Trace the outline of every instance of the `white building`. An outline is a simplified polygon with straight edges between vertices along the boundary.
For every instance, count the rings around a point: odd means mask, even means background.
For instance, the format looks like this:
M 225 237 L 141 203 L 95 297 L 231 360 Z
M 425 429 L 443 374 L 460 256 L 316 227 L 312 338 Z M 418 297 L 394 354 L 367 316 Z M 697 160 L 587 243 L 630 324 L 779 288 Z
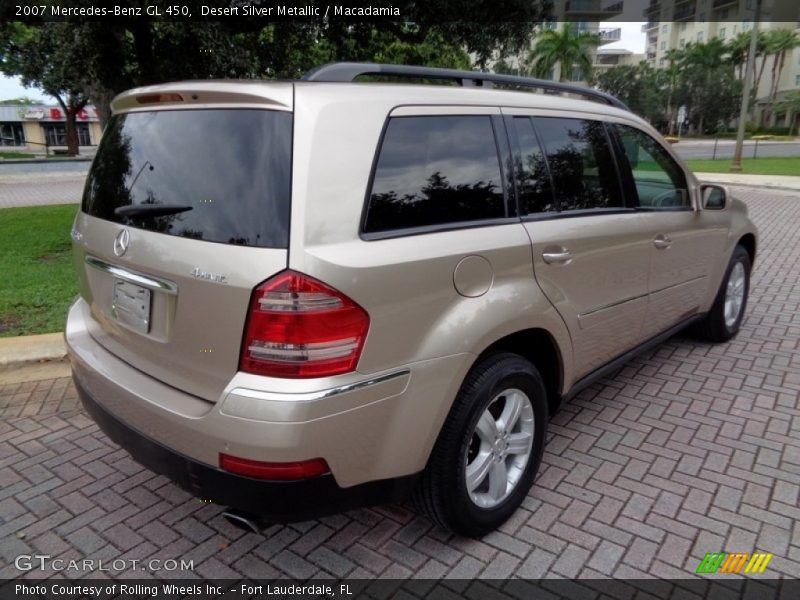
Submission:
M 644 13 L 648 21 L 641 27 L 647 36 L 646 59 L 654 68 L 664 68 L 668 63 L 669 50 L 682 48 L 691 43 L 704 43 L 713 38 L 729 41 L 740 33 L 752 30 L 757 0 L 651 0 Z M 794 0 L 762 0 L 762 15 L 759 21 L 759 30 L 786 29 L 800 31 L 800 4 Z M 781 99 L 790 91 L 800 89 L 800 48 L 795 48 L 786 58 L 779 82 L 777 99 Z M 768 56 L 757 94 L 758 114 L 764 107 L 770 94 L 771 74 L 774 56 Z M 776 112 L 767 125 L 787 126 L 791 123 L 792 115 Z

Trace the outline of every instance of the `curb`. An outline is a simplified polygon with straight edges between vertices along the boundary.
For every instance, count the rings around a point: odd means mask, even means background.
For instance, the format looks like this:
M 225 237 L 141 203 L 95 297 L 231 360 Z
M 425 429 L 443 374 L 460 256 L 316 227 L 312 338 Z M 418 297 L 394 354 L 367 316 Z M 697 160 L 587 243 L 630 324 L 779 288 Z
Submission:
M 63 359 L 66 355 L 66 348 L 62 332 L 48 334 L 24 336 L 5 338 L 0 338 L 0 367 L 10 366 L 33 361 Z

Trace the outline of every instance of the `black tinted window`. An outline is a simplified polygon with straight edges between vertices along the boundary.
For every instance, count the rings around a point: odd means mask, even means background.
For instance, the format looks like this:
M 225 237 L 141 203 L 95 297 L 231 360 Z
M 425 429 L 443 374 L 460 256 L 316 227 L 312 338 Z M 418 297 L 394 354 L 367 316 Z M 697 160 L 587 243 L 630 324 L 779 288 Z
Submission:
M 88 178 L 82 209 L 90 215 L 131 226 L 173 235 L 224 243 L 268 247 L 288 247 L 292 118 L 290 113 L 260 110 L 173 110 L 125 114 L 112 117 L 107 126 Z M 159 206 L 155 213 L 141 214 L 149 206 Z
M 604 126 L 597 121 L 559 118 L 535 118 L 534 123 L 545 150 L 557 202 L 561 211 L 623 207 L 624 203 L 616 171 Z
M 518 147 L 515 169 L 517 178 L 520 210 L 522 215 L 548 212 L 557 210 L 553 195 L 544 155 L 534 132 L 530 117 L 515 117 L 513 121 Z
M 365 226 L 366 233 L 458 222 L 505 217 L 505 211 L 501 172 L 490 116 L 427 116 L 392 118 L 388 123 L 378 160 L 370 197 Z
M 638 206 L 645 208 L 687 208 L 691 207 L 684 172 L 661 145 L 649 135 L 632 127 L 621 125 L 616 125 L 632 175 L 638 197 Z

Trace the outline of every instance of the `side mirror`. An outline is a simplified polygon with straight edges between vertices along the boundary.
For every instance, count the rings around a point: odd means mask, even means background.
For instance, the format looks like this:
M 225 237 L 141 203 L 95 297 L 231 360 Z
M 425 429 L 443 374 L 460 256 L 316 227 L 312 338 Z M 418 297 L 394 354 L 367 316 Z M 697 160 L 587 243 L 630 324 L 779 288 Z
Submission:
M 727 188 L 721 185 L 713 184 L 701 184 L 702 203 L 702 207 L 707 210 L 722 210 L 726 208 L 729 194 Z

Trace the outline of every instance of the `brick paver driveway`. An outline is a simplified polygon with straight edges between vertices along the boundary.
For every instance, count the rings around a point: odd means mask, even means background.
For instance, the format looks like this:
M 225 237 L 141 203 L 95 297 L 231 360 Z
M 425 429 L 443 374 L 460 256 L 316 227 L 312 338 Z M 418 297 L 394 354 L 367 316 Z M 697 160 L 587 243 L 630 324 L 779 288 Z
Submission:
M 523 508 L 499 531 L 479 541 L 460 539 L 439 530 L 403 506 L 378 507 L 287 526 L 273 526 L 261 536 L 236 530 L 220 517 L 221 507 L 202 504 L 160 477 L 141 468 L 105 438 L 79 408 L 70 382 L 64 379 L 10 385 L 0 390 L 0 537 L 0 578 L 19 575 L 11 563 L 17 555 L 41 553 L 63 558 L 152 558 L 194 560 L 194 574 L 211 577 L 347 576 L 352 577 L 607 577 L 691 577 L 705 552 L 774 552 L 767 574 L 800 577 L 800 405 L 800 234 L 800 197 L 780 192 L 740 191 L 763 234 L 748 314 L 739 338 L 724 346 L 710 346 L 685 337 L 674 338 L 566 404 L 554 419 L 541 473 Z

